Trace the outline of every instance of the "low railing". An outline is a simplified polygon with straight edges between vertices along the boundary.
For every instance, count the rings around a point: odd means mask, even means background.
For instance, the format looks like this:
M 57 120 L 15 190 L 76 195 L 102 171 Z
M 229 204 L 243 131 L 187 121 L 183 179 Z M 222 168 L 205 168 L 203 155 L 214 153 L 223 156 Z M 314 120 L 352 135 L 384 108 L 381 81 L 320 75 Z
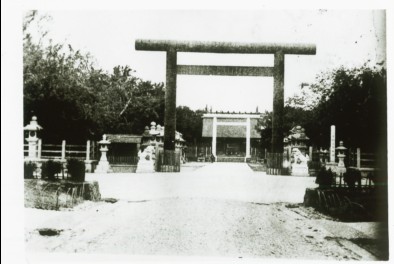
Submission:
M 112 164 L 119 164 L 136 165 L 138 162 L 138 156 L 125 156 L 113 155 L 109 155 L 107 158 L 109 163 Z
M 288 175 L 289 173 L 288 168 L 285 164 L 288 159 L 286 154 L 280 153 L 267 153 L 267 174 L 270 175 Z
M 181 153 L 176 151 L 168 150 L 159 150 L 157 154 L 156 155 L 155 170 L 161 172 L 180 172 Z

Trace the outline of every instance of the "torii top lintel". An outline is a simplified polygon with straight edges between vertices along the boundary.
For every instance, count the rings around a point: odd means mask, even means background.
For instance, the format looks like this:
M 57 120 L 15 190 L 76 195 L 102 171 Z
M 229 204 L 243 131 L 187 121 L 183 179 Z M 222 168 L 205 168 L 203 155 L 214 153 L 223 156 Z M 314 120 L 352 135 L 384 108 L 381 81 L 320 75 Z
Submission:
M 253 43 L 231 42 L 212 42 L 190 41 L 155 40 L 137 39 L 135 42 L 135 50 L 154 51 L 164 51 L 187 52 L 216 53 L 229 53 L 262 54 L 273 54 L 279 52 L 283 52 L 283 54 L 306 55 L 316 55 L 316 44 L 300 44 L 278 43 Z

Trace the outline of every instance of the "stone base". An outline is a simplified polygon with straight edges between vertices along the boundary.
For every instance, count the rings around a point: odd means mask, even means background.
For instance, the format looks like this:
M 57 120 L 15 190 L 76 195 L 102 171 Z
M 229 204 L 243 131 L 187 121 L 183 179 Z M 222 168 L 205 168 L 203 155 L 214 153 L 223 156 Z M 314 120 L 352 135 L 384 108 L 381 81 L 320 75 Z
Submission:
M 140 160 L 137 165 L 136 173 L 153 173 L 155 172 L 154 167 L 154 162 L 152 161 Z
M 309 170 L 307 166 L 292 166 L 291 171 L 291 175 L 294 176 L 309 176 Z
M 95 173 L 107 173 L 111 172 L 110 166 L 108 161 L 100 161 L 95 170 Z

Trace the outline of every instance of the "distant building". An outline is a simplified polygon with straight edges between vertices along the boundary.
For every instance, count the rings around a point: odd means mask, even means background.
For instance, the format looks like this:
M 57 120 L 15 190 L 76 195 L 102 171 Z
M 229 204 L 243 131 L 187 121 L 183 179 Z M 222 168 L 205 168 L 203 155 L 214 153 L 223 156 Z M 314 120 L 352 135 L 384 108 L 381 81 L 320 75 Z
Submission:
M 204 141 L 211 141 L 211 152 L 218 160 L 223 161 L 227 158 L 243 158 L 244 161 L 252 156 L 251 149 L 258 149 L 261 136 L 258 126 L 258 122 L 261 117 L 261 113 L 238 113 L 240 114 L 232 113 L 208 113 L 203 115 L 203 123 L 202 136 Z

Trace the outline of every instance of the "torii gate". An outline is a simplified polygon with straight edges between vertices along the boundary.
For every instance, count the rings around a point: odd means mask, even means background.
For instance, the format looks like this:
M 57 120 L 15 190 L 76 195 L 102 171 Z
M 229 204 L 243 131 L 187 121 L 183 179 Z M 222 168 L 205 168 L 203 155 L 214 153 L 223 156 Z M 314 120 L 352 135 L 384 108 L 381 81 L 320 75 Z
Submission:
M 165 93 L 164 140 L 164 155 L 169 157 L 163 160 L 169 161 L 174 160 L 171 156 L 175 156 L 176 105 L 176 80 L 177 74 L 190 75 L 214 75 L 237 76 L 265 76 L 274 78 L 273 105 L 272 134 L 272 153 L 283 153 L 283 128 L 284 90 L 284 69 L 285 55 L 289 54 L 296 55 L 316 55 L 316 45 L 310 44 L 244 43 L 222 42 L 177 41 L 161 40 L 136 40 L 135 45 L 135 50 L 152 51 L 162 51 L 166 52 L 166 89 Z M 274 67 L 225 66 L 181 65 L 177 65 L 177 52 L 223 53 L 254 54 L 274 54 Z M 173 171 L 179 171 L 179 166 L 173 166 Z M 165 164 L 167 170 L 174 164 Z

